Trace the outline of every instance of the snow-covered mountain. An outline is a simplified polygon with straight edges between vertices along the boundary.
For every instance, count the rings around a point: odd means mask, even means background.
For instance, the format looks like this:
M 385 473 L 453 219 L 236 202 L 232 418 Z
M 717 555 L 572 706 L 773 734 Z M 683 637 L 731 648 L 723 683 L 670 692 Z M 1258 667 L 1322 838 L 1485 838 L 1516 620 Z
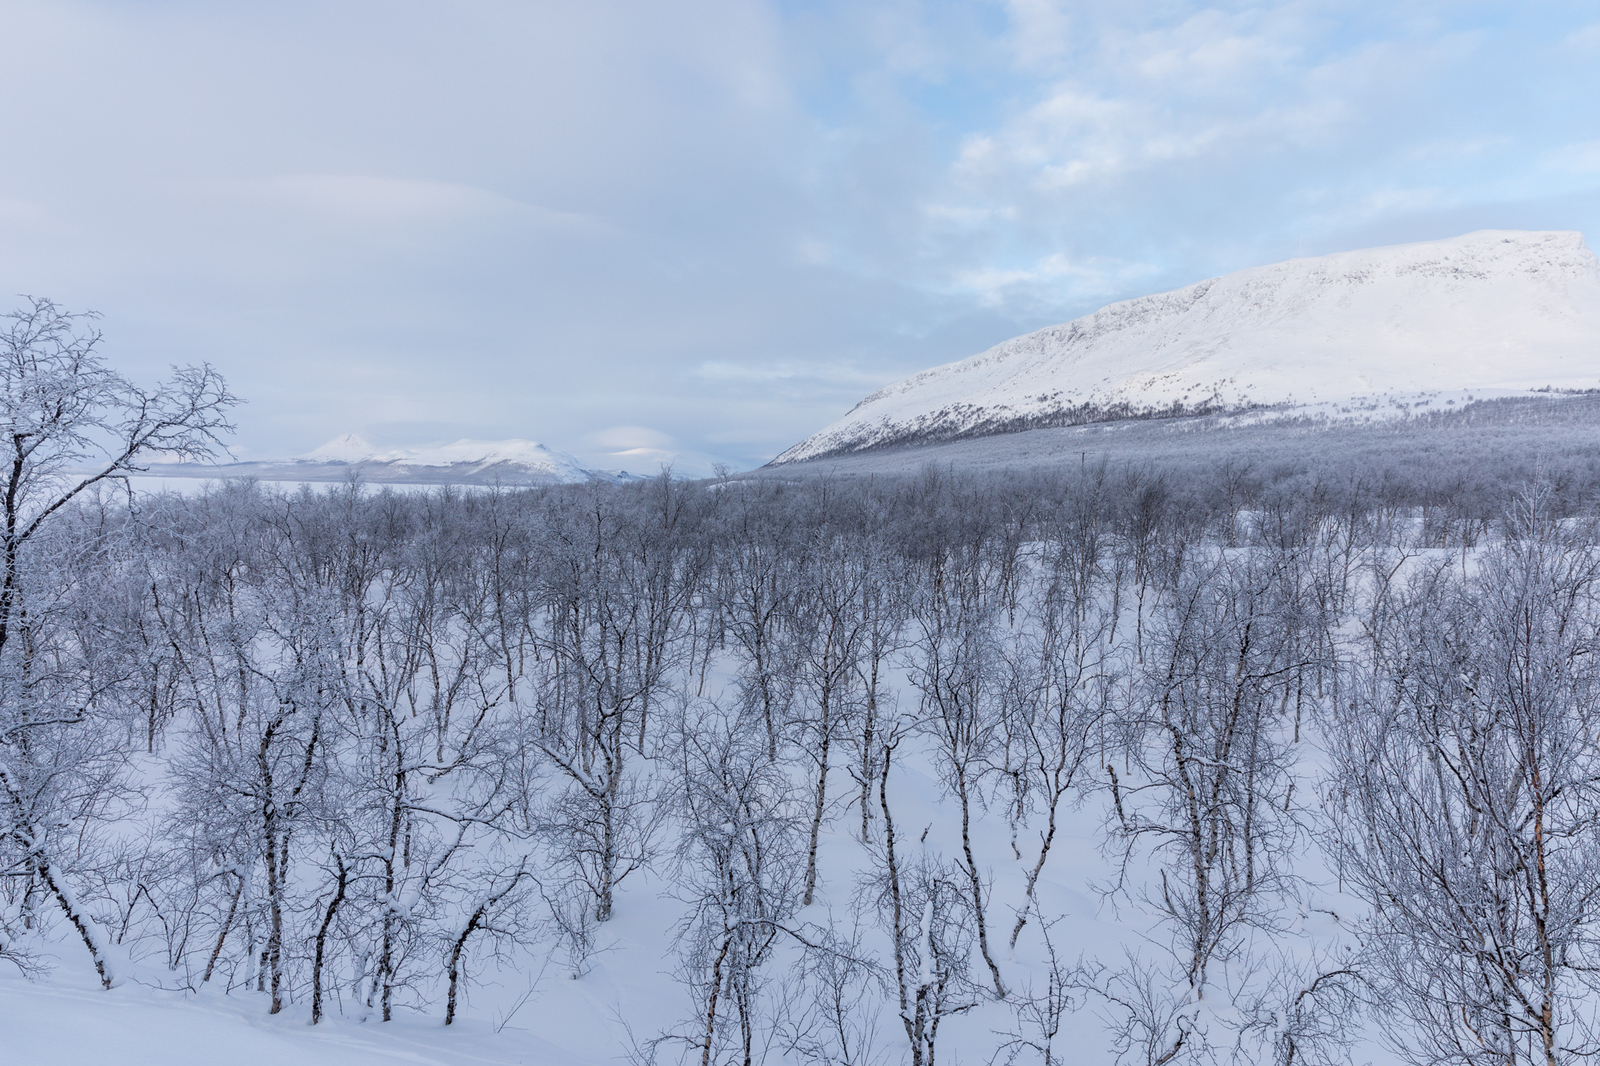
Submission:
M 377 450 L 357 435 L 346 434 L 331 440 L 296 460 L 300 463 L 316 465 L 332 464 L 427 469 L 452 472 L 477 478 L 496 471 L 529 476 L 560 483 L 582 483 L 593 478 L 572 455 L 551 449 L 539 442 L 520 439 L 489 441 L 466 439 L 420 447 Z
M 844 417 L 780 455 L 777 464 L 888 446 L 1124 418 L 1283 408 L 1311 408 L 1322 418 L 1354 399 L 1366 411 L 1408 395 L 1447 392 L 1505 394 L 1537 389 L 1600 388 L 1600 262 L 1576 232 L 1480 231 L 1453 239 L 1355 251 L 1244 270 L 1167 293 L 1112 304 L 1090 315 L 1004 342 L 979 355 L 915 374 L 869 395 Z
M 153 463 L 147 472 L 157 477 L 214 478 L 252 477 L 267 481 L 304 482 L 338 482 L 356 474 L 371 483 L 384 484 L 520 486 L 582 483 L 592 481 L 626 482 L 640 479 L 625 471 L 586 470 L 575 457 L 538 442 L 520 439 L 489 441 L 467 439 L 418 447 L 378 449 L 354 434 L 344 434 L 297 458 L 224 464 L 182 463 Z

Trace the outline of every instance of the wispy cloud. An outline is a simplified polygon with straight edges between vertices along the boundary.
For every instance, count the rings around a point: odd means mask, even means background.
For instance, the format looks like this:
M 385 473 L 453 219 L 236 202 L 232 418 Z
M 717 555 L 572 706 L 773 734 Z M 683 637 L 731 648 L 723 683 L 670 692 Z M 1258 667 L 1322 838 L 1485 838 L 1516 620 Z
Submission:
M 695 368 L 695 376 L 705 381 L 754 384 L 785 382 L 814 382 L 831 384 L 870 385 L 879 380 L 876 376 L 853 364 L 830 364 L 815 362 L 766 363 L 751 362 L 706 361 Z

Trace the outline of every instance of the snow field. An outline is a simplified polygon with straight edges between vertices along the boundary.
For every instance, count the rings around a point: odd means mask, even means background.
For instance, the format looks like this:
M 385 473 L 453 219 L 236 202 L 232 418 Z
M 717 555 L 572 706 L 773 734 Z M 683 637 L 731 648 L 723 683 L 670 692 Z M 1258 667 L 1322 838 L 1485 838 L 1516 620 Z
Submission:
M 699 1007 L 679 980 L 678 934 L 685 918 L 684 900 L 675 894 L 670 833 L 652 867 L 630 877 L 620 889 L 614 918 L 600 927 L 596 949 L 575 978 L 562 947 L 552 939 L 521 944 L 497 958 L 471 952 L 463 1015 L 449 1030 L 440 1025 L 437 1007 L 421 1015 L 403 1009 L 394 1023 L 354 1020 L 364 1011 L 346 1003 L 325 1025 L 311 1029 L 304 1001 L 293 1001 L 284 1015 L 269 1019 L 264 995 L 236 988 L 230 995 L 160 990 L 175 980 L 153 957 L 116 959 L 122 978 L 111 992 L 97 992 L 78 945 L 56 927 L 60 970 L 44 984 L 28 984 L 7 975 L 0 998 L 8 1062 L 79 1064 L 293 1063 L 314 1066 L 353 1063 L 597 1063 L 649 1058 L 651 1041 L 673 1034 L 693 1036 Z M 1070 798 L 1036 892 L 1056 953 L 1064 961 L 1121 964 L 1130 952 L 1152 961 L 1161 960 L 1169 930 L 1138 895 L 1160 881 L 1160 867 L 1139 851 L 1126 869 L 1103 851 L 1112 814 L 1102 775 L 1093 764 L 1085 769 L 1086 790 Z M 1013 828 L 1003 795 L 992 795 L 979 811 L 972 835 L 978 865 L 990 879 L 988 911 L 996 957 L 1013 995 L 1010 1003 L 972 994 L 972 1008 L 945 1020 L 939 1056 L 949 1062 L 985 1062 L 1020 1025 L 1012 1006 L 1049 986 L 1049 960 L 1038 917 L 1029 920 L 1015 950 L 1005 946 L 1038 842 L 1038 816 Z M 830 817 L 819 844 L 819 898 L 794 919 L 806 929 L 847 928 L 858 914 L 866 950 L 884 965 L 892 954 L 870 899 L 871 854 L 857 837 L 860 814 L 842 745 L 830 778 Z M 959 855 L 959 809 L 940 783 L 935 755 L 924 736 L 908 746 L 887 783 L 905 863 Z M 1312 842 L 1307 839 L 1293 871 L 1304 880 L 1302 898 L 1282 902 L 1284 929 L 1272 946 L 1303 958 L 1344 945 L 1362 905 L 1335 892 Z M 1070 1061 L 1109 1061 L 1105 1005 L 1080 992 L 1055 1046 Z M 763 969 L 769 1021 L 796 1007 L 806 993 L 792 973 L 803 952 L 787 940 Z M 858 989 L 864 1005 L 876 998 L 871 1063 L 901 1061 L 905 1039 L 892 999 L 876 981 Z M 1321 759 L 1308 731 L 1299 753 L 1304 802 L 1314 802 Z M 904 713 L 915 713 L 916 692 L 899 657 L 885 688 Z M 723 656 L 712 673 L 711 694 L 728 700 L 736 665 Z M 795 799 L 802 807 L 810 785 L 803 756 L 788 752 Z M 1213 979 L 1218 991 L 1250 980 L 1248 961 L 1235 974 L 1221 966 Z M 800 1062 L 770 1033 L 765 1044 L 767 1062 Z M 653 1049 L 659 1062 L 676 1062 L 688 1045 L 670 1039 Z M 1227 1006 L 1201 1006 L 1200 1014 L 1222 1025 L 1238 1020 Z M 646 776 L 669 782 L 673 767 L 662 760 L 640 764 Z M 1124 651 L 1135 621 L 1126 601 L 1118 637 Z M 972 959 L 971 976 L 980 988 L 986 979 L 981 963 Z M 1120 876 L 1128 890 L 1109 892 Z

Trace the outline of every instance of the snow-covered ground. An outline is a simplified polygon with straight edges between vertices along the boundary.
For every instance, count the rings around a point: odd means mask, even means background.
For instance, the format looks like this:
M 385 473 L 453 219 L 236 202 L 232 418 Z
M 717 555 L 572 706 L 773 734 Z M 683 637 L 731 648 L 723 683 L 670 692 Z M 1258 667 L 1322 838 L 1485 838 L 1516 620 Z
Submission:
M 269 1018 L 258 998 L 246 996 L 191 995 L 153 990 L 129 982 L 106 993 L 89 982 L 63 978 L 31 984 L 13 975 L 0 975 L 0 1061 L 10 1066 L 384 1066 L 552 1066 L 588 1062 L 529 1033 L 506 1029 L 497 1034 L 490 1023 L 471 1021 L 448 1030 L 428 1019 L 403 1019 L 384 1025 L 365 1025 L 336 1018 L 313 1028 L 301 1009 Z
M 1028 427 L 1077 411 L 1070 420 L 1196 410 L 1228 411 L 1275 405 L 1335 417 L 1409 406 L 1416 396 L 1449 391 L 1510 395 L 1541 388 L 1586 389 L 1600 386 L 1600 263 L 1577 232 L 1482 231 L 1448 240 L 1355 251 L 1244 270 L 1175 291 L 1117 303 L 1082 318 L 1016 338 L 970 358 L 924 371 L 871 394 L 839 420 L 779 456 L 779 464 L 878 445 Z
M 446 1029 L 439 1015 L 398 1012 L 394 1021 L 382 1024 L 355 1003 L 340 1004 L 315 1028 L 302 1001 L 271 1017 L 265 993 L 180 990 L 158 959 L 112 948 L 116 986 L 102 992 L 81 945 L 58 922 L 50 976 L 34 983 L 0 970 L 0 1063 L 32 1066 L 279 1066 L 599 1066 L 624 1062 L 699 1063 L 698 1050 L 670 1037 L 651 1054 L 649 1044 L 665 1035 L 694 1033 L 702 1007 L 676 976 L 685 904 L 673 879 L 670 840 L 653 868 L 633 875 L 620 887 L 615 918 L 600 927 L 596 948 L 575 978 L 569 955 L 555 943 L 516 949 L 505 959 L 473 959 L 461 1017 Z M 1137 899 L 1144 887 L 1160 885 L 1160 866 L 1138 855 L 1125 869 L 1106 850 L 1110 797 L 1101 789 L 1068 801 L 1038 887 L 1038 910 L 1014 950 L 1005 946 L 1023 896 L 1023 877 L 1038 853 L 1041 819 L 1033 817 L 1012 830 L 1001 796 L 978 813 L 971 837 L 977 861 L 993 879 L 989 906 L 992 943 L 1014 1000 L 1045 992 L 1051 974 L 1038 914 L 1050 923 L 1050 941 L 1067 967 L 1081 960 L 1123 965 L 1129 951 L 1160 963 L 1167 931 L 1153 908 Z M 833 813 L 819 844 L 819 896 L 794 919 L 804 929 L 846 931 L 859 913 L 866 947 L 893 973 L 887 941 L 873 923 L 866 881 L 873 862 L 858 837 L 857 789 L 839 766 L 832 781 Z M 906 866 L 960 856 L 959 807 L 939 782 L 934 753 L 925 743 L 905 751 L 888 785 Z M 1297 959 L 1353 943 L 1349 920 L 1363 911 L 1360 901 L 1338 894 L 1313 847 L 1308 847 L 1295 870 L 1306 882 L 1274 947 Z M 939 1036 L 940 1062 L 983 1064 L 1019 1025 L 1011 1004 L 975 994 L 973 1009 L 945 1018 Z M 1059 1062 L 1111 1062 L 1114 1055 L 1103 1015 L 1090 997 L 1081 993 L 1055 1044 Z M 888 1066 L 909 1060 L 891 992 L 870 981 L 864 1001 L 879 1000 L 868 1066 Z M 790 969 L 802 956 L 791 942 L 764 969 L 770 1001 L 782 1004 Z M 1309 737 L 1300 747 L 1303 772 L 1314 779 L 1323 758 Z M 1355 1062 L 1390 1064 L 1376 1044 L 1365 1043 Z M 771 1066 L 806 1060 L 770 1045 L 764 1060 Z M 903 671 L 895 670 L 893 686 L 903 703 L 914 699 Z M 1225 1027 L 1237 1012 L 1220 1000 L 1212 1011 Z M 986 976 L 974 953 L 972 976 L 981 986 Z M 1120 876 L 1126 891 L 1110 892 Z
M 666 1032 L 692 1030 L 697 1006 L 675 977 L 674 931 L 684 915 L 681 903 L 665 895 L 662 880 L 644 877 L 627 882 L 589 970 L 574 981 L 560 954 L 526 954 L 498 972 L 487 964 L 470 986 L 464 1015 L 447 1029 L 436 1015 L 399 1014 L 390 1024 L 335 1014 L 314 1028 L 303 1002 L 269 1017 L 267 995 L 234 989 L 230 995 L 163 990 L 161 967 L 118 959 L 118 986 L 101 992 L 79 944 L 61 938 L 56 972 L 38 983 L 0 971 L 0 1061 L 9 1066 L 343 1066 L 523 1064 L 530 1066 L 599 1066 L 627 1061 L 629 1052 Z M 1073 814 L 1054 850 L 1039 887 L 1041 910 L 1054 921 L 1051 939 L 1068 964 L 1084 956 L 1114 963 L 1163 933 L 1139 904 L 1101 898 L 1115 871 L 1099 854 L 1101 807 L 1094 804 Z M 1005 949 L 1023 866 L 1010 850 L 1010 832 L 996 811 L 974 829 L 979 855 L 995 874 L 994 930 L 1003 974 L 1019 993 L 1043 992 L 1049 972 L 1043 946 L 1030 932 L 1013 952 Z M 845 816 L 824 837 L 821 858 L 824 892 L 799 920 L 848 923 L 863 857 Z M 981 1064 L 1016 1022 L 1007 1004 L 984 1000 L 975 1010 L 946 1019 L 940 1034 L 940 1059 Z M 952 815 L 932 778 L 914 771 L 898 781 L 912 862 L 924 848 L 954 859 L 957 842 L 937 839 Z M 1336 946 L 1346 934 L 1328 912 L 1357 913 L 1360 903 L 1320 893 L 1309 897 L 1288 937 L 1310 948 Z M 1108 1036 L 1092 1004 L 1083 1000 L 1056 1045 L 1067 1061 L 1111 1061 Z M 891 1003 L 884 1002 L 876 1020 L 876 1044 L 883 1066 L 902 1060 L 906 1038 Z M 787 951 L 766 968 L 778 980 L 797 955 Z M 658 1053 L 661 1064 L 678 1063 L 683 1046 L 670 1042 Z M 797 1062 L 773 1049 L 769 1063 Z M 1037 841 L 1020 838 L 1025 860 Z

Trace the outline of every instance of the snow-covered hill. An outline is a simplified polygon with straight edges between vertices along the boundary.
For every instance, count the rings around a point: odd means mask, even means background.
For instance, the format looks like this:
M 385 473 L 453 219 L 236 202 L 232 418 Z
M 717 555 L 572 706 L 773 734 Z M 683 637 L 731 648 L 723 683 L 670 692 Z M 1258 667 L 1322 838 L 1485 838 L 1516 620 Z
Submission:
M 489 441 L 467 439 L 419 447 L 379 449 L 353 434 L 344 434 L 297 458 L 216 465 L 195 463 L 151 464 L 149 474 L 162 478 L 205 478 L 254 477 L 265 481 L 296 482 L 341 481 L 355 474 L 372 483 L 386 484 L 527 485 L 573 484 L 599 480 L 615 482 L 637 480 L 639 476 L 623 471 L 586 470 L 575 457 L 538 442 L 520 439 Z
M 479 475 L 497 468 L 533 476 L 560 483 L 580 483 L 590 480 L 590 475 L 572 455 L 551 449 L 539 442 L 520 439 L 489 441 L 466 439 L 421 447 L 378 450 L 356 435 L 346 434 L 327 442 L 297 460 L 309 464 L 381 465 L 402 468 L 427 468 L 456 471 L 463 474 Z
M 778 456 L 780 464 L 881 446 L 947 440 L 1016 430 L 1127 418 L 1282 407 L 1313 408 L 1323 417 L 1358 399 L 1357 408 L 1395 407 L 1402 397 L 1448 390 L 1506 395 L 1540 388 L 1587 389 L 1600 386 L 1600 263 L 1578 232 L 1481 231 L 1453 239 L 1349 252 L 1249 269 L 1170 292 L 1109 305 L 1090 315 L 1005 342 L 981 354 L 919 373 L 869 395 L 843 418 Z

